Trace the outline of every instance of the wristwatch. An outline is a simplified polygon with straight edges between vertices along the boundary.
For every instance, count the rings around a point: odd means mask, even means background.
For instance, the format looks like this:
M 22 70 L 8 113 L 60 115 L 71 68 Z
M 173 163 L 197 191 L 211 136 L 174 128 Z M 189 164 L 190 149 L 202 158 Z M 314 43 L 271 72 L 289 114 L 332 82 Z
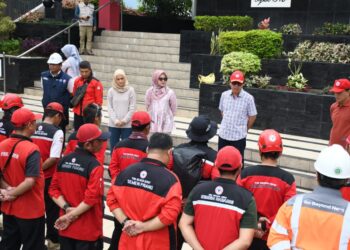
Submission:
M 65 203 L 63 207 L 63 211 L 64 209 L 65 211 L 71 206 L 67 203 Z
M 127 216 L 122 222 L 121 224 L 123 228 L 125 225 L 125 224 L 129 219 Z

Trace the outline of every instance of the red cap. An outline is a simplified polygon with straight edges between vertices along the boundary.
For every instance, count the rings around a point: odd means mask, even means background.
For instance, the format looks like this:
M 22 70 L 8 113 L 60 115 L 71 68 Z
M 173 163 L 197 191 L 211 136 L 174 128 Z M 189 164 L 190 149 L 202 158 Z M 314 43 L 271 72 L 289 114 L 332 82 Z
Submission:
M 9 93 L 4 95 L 0 103 L 1 107 L 3 110 L 7 110 L 13 107 L 18 107 L 20 108 L 24 106 L 21 97 L 17 95 L 12 93 Z
M 226 146 L 218 151 L 217 156 L 215 163 L 215 166 L 222 170 L 232 171 L 242 166 L 242 157 L 240 153 L 235 147 L 231 146 Z
M 238 70 L 236 71 L 235 71 L 231 74 L 230 78 L 230 82 L 237 82 L 244 83 L 245 78 L 243 72 L 242 72 Z
M 53 110 L 58 112 L 62 114 L 63 118 L 65 119 L 63 106 L 60 103 L 56 102 L 52 102 L 48 104 L 45 109 L 48 110 Z
M 20 128 L 26 125 L 30 122 L 41 119 L 43 115 L 39 114 L 35 114 L 30 110 L 26 108 L 20 108 L 15 111 L 14 112 L 11 118 L 11 122 L 16 128 Z
M 94 124 L 90 123 L 82 125 L 78 130 L 77 135 L 78 142 L 82 142 L 82 143 L 91 141 L 99 139 L 100 140 L 106 140 L 110 137 L 110 133 L 108 132 L 102 132 L 98 126 Z
M 347 79 L 338 79 L 334 81 L 334 83 L 333 88 L 329 91 L 331 92 L 338 93 L 342 92 L 347 89 L 350 89 L 350 81 Z
M 136 126 L 136 127 L 148 124 L 151 122 L 151 118 L 149 114 L 147 112 L 143 111 L 136 111 L 132 116 L 131 120 L 132 126 Z
M 283 148 L 282 143 L 282 139 L 279 133 L 276 131 L 272 129 L 266 129 L 268 130 L 264 130 L 260 135 L 258 141 L 259 151 L 263 153 L 270 152 L 282 152 Z

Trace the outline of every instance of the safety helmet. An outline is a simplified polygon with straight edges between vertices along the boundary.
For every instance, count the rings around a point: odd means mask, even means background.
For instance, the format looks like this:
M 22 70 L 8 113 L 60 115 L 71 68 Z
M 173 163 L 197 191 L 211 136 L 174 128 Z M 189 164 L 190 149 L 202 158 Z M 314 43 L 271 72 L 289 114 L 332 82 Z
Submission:
M 61 64 L 63 61 L 62 56 L 60 54 L 56 53 L 52 53 L 49 58 L 47 62 L 49 64 Z
M 3 110 L 7 110 L 13 107 L 17 107 L 20 108 L 24 106 L 23 103 L 22 99 L 18 95 L 11 93 L 7 93 L 9 94 L 5 94 L 0 102 L 0 105 Z
M 258 141 L 259 151 L 263 153 L 270 152 L 282 152 L 283 148 L 282 143 L 282 139 L 279 133 L 276 131 L 272 129 L 266 129 L 268 130 L 264 130 L 260 135 Z
M 325 176 L 336 179 L 346 179 L 350 178 L 350 156 L 345 150 L 342 146 L 335 144 L 323 149 L 320 153 L 314 165 L 316 171 Z

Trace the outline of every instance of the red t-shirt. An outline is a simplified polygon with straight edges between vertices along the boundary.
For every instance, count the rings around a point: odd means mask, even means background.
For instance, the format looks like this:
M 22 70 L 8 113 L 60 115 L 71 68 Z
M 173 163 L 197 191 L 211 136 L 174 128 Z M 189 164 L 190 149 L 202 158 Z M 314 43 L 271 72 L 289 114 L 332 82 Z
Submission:
M 0 167 L 3 173 L 5 181 L 12 187 L 16 187 L 24 181 L 26 177 L 31 177 L 35 178 L 35 183 L 33 187 L 12 201 L 6 201 L 1 203 L 1 211 L 5 214 L 14 216 L 23 219 L 35 219 L 44 216 L 45 211 L 44 198 L 44 176 L 41 164 L 40 153 L 39 149 L 29 138 L 19 135 L 13 134 L 8 138 L 0 143 Z M 24 141 L 19 142 L 16 147 L 9 163 L 5 170 L 3 168 L 8 157 L 13 147 L 21 138 Z
M 333 103 L 330 108 L 330 113 L 333 126 L 331 130 L 330 135 L 329 145 L 338 144 L 344 147 L 345 147 L 346 143 L 346 139 L 350 134 L 350 98 L 346 101 L 343 106 L 339 106 L 338 102 Z

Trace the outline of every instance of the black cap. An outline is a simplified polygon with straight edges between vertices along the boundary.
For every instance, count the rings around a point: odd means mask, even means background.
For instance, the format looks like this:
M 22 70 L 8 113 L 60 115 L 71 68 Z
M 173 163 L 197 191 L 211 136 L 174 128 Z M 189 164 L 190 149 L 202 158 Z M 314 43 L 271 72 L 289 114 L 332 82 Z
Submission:
M 198 142 L 205 142 L 207 141 L 216 135 L 217 129 L 217 124 L 213 121 L 211 121 L 208 117 L 204 116 L 198 116 L 193 119 L 190 124 L 188 129 L 186 131 L 187 136 L 192 140 Z

